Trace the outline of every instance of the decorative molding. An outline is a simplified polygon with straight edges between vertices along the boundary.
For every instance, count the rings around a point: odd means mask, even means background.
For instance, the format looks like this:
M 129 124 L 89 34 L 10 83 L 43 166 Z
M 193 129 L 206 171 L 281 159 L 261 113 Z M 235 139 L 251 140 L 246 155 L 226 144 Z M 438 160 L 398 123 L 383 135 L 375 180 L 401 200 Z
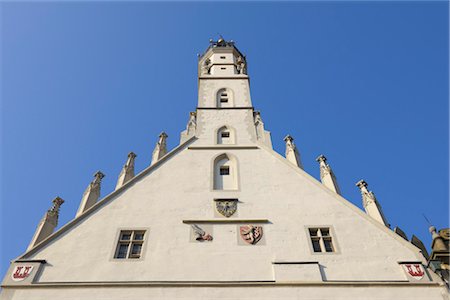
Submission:
M 229 149 L 259 149 L 259 147 L 258 146 L 248 145 L 249 146 L 241 145 L 232 145 L 220 144 L 222 145 L 203 146 L 191 146 L 187 148 L 190 150 L 210 150 Z
M 207 223 L 224 224 L 246 223 L 270 223 L 268 219 L 212 219 L 208 220 L 183 220 L 182 223 L 187 224 L 203 224 Z
M 415 287 L 431 287 L 442 288 L 443 284 L 436 282 L 410 282 L 406 280 L 392 281 L 343 281 L 307 282 L 302 281 L 294 282 L 277 282 L 273 280 L 268 280 L 266 281 L 139 281 L 117 282 L 108 281 L 104 282 L 40 282 L 35 284 L 15 286 L 13 285 L 1 285 L 2 288 L 27 289 L 57 287 L 99 287 L 104 288 L 109 287 L 113 288 L 120 287 L 202 287 L 238 287 L 261 286 L 334 286 L 357 287 L 374 287 L 383 286 L 388 287 L 392 286 Z

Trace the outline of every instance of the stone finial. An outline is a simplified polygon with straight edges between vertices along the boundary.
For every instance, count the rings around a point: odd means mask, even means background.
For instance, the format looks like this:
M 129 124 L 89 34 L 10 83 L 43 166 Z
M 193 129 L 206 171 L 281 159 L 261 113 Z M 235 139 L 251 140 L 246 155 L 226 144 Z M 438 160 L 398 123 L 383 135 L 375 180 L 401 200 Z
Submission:
M 135 173 L 134 172 L 134 162 L 137 155 L 135 153 L 131 152 L 130 152 L 127 159 L 126 163 L 123 167 L 119 175 L 118 180 L 116 186 L 116 190 L 122 186 L 134 177 Z
M 151 165 L 152 165 L 158 161 L 160 159 L 166 154 L 167 154 L 166 140 L 168 136 L 165 132 L 163 132 L 159 135 L 159 139 L 156 145 L 152 155 L 152 160 Z
M 194 112 L 190 112 L 188 124 L 187 122 L 187 132 L 186 132 L 188 136 L 191 136 L 195 134 L 197 123 L 196 125 L 196 120 L 197 114 L 194 110 Z
M 52 207 L 46 212 L 44 216 L 41 220 L 38 225 L 35 233 L 27 249 L 27 251 L 31 249 L 43 240 L 52 234 L 58 223 L 59 213 L 60 207 L 64 202 L 63 198 L 57 197 L 53 201 Z
M 265 141 L 265 135 L 264 124 L 263 122 L 259 111 L 254 111 L 253 115 L 254 119 L 255 128 L 256 130 L 257 140 Z
M 438 251 L 448 251 L 448 248 L 445 243 L 441 235 L 437 233 L 436 227 L 430 225 L 429 230 L 432 236 L 432 243 L 431 247 L 433 252 Z
M 383 213 L 380 205 L 375 196 L 375 194 L 367 189 L 368 185 L 364 180 L 359 180 L 356 184 L 360 189 L 362 195 L 363 205 L 366 212 L 366 213 L 374 219 L 387 227 L 389 227 L 389 225 Z
M 101 182 L 105 175 L 102 172 L 98 171 L 94 174 L 94 178 L 88 186 L 83 194 L 78 211 L 77 212 L 76 217 L 77 217 L 83 213 L 91 207 L 96 203 L 100 196 Z
M 294 140 L 292 136 L 288 135 L 283 139 L 286 143 L 286 159 L 295 165 L 302 169 L 303 169 L 303 166 L 301 162 L 300 155 L 293 141 Z
M 324 155 L 319 155 L 321 156 L 317 157 L 316 161 L 318 161 L 320 166 L 320 172 L 321 182 L 328 188 L 336 193 L 340 195 L 341 194 L 340 189 L 338 185 L 337 180 L 329 164 L 326 163 L 327 159 Z

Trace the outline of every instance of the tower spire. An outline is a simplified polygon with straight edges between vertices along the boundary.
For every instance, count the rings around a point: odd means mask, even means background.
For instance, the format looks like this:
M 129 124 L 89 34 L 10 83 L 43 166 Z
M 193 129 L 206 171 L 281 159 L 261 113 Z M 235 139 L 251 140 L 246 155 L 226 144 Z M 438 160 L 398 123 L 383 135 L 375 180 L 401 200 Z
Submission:
M 286 159 L 295 165 L 302 169 L 303 169 L 303 166 L 301 162 L 300 155 L 293 141 L 294 141 L 293 137 L 289 135 L 288 135 L 283 139 L 286 143 L 286 151 L 285 153 Z
M 35 233 L 27 249 L 27 251 L 31 249 L 36 245 L 46 238 L 52 234 L 58 223 L 59 213 L 60 207 L 64 202 L 63 198 L 57 197 L 53 200 L 53 206 L 46 212 L 44 216 L 41 220 L 38 225 Z
M 364 180 L 360 180 L 355 184 L 360 188 L 362 196 L 363 204 L 363 205 L 367 214 L 374 219 L 387 227 L 389 227 L 389 225 L 383 213 L 380 205 L 375 196 L 373 192 L 367 189 L 368 185 Z
M 317 157 L 316 161 L 318 161 L 320 166 L 320 176 L 322 184 L 323 184 L 328 188 L 338 194 L 341 195 L 341 193 L 338 185 L 337 180 L 329 164 L 327 164 L 327 160 L 325 156 L 323 155 L 319 155 L 321 156 Z
M 163 132 L 159 135 L 159 139 L 152 154 L 152 157 L 151 166 L 164 156 L 167 152 L 166 140 L 168 136 L 165 132 Z
M 130 152 L 127 159 L 126 163 L 123 167 L 119 175 L 118 180 L 116 186 L 116 190 L 122 186 L 126 183 L 132 178 L 134 177 L 134 165 L 135 159 L 137 155 L 135 153 L 131 152 Z
M 88 186 L 83 194 L 78 211 L 77 212 L 76 217 L 77 217 L 94 205 L 96 203 L 100 196 L 101 182 L 102 178 L 105 176 L 102 172 L 98 171 L 94 174 L 94 178 L 93 180 Z

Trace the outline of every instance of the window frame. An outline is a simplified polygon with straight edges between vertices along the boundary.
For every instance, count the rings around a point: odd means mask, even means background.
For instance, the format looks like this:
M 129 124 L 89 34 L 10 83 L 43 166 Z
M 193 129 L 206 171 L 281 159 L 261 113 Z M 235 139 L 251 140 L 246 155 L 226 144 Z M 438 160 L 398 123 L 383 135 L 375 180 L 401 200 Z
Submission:
M 150 234 L 149 228 L 141 228 L 143 227 L 136 228 L 132 228 L 129 227 L 125 228 L 119 228 L 116 233 L 113 246 L 111 252 L 111 257 L 110 261 L 118 262 L 121 261 L 127 262 L 136 261 L 140 261 L 144 259 L 145 255 L 145 251 L 147 242 L 149 238 L 149 232 Z M 126 256 L 122 258 L 118 257 L 120 245 L 127 244 Z M 133 257 L 132 250 L 133 246 L 138 244 L 141 245 L 139 257 Z M 131 235 L 129 240 L 122 239 L 123 232 L 130 232 Z M 142 232 L 143 232 L 143 239 L 135 239 L 135 235 Z
M 341 254 L 340 249 L 337 242 L 337 238 L 333 226 L 329 225 L 305 225 L 305 231 L 307 238 L 307 240 L 311 254 L 316 255 L 328 255 Z M 323 239 L 330 239 L 332 247 L 334 251 L 330 252 L 326 252 L 326 246 Z M 316 252 L 313 244 L 313 240 L 319 240 L 319 247 L 321 248 L 321 252 Z M 316 229 L 318 234 L 317 236 L 312 236 L 310 231 L 310 230 Z M 328 235 L 324 236 L 322 234 L 322 229 L 328 229 Z

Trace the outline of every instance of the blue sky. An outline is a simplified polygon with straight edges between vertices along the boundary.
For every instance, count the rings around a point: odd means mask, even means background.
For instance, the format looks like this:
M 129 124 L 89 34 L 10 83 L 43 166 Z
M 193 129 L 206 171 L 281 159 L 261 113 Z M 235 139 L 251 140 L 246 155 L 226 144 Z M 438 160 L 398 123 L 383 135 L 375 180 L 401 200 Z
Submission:
M 1 274 L 5 273 L 9 261 L 25 251 L 39 221 L 57 194 L 66 200 L 61 212 L 59 227 L 74 217 L 83 192 L 96 169 L 106 173 L 102 187 L 103 197 L 111 192 L 129 150 L 137 153 L 137 172 L 148 166 L 158 134 L 164 129 L 168 134 L 170 149 L 178 145 L 180 132 L 185 128 L 189 112 L 195 109 L 197 100 L 196 55 L 204 51 L 210 38 L 217 38 L 219 34 L 236 41 L 239 49 L 247 55 L 253 105 L 261 111 L 266 128 L 271 131 L 275 151 L 284 153 L 283 136 L 291 134 L 300 150 L 306 171 L 318 179 L 319 171 L 315 158 L 320 154 L 326 155 L 338 178 L 344 197 L 361 208 L 361 198 L 355 183 L 363 177 L 377 196 L 392 227 L 399 226 L 410 236 L 414 233 L 428 245 L 431 241 L 423 213 L 438 227 L 448 227 L 449 148 L 448 61 L 448 4 L 444 1 L 430 2 L 309 2 L 259 3 L 239 2 L 217 3 L 112 3 L 51 3 L 1 3 L 1 171 Z

